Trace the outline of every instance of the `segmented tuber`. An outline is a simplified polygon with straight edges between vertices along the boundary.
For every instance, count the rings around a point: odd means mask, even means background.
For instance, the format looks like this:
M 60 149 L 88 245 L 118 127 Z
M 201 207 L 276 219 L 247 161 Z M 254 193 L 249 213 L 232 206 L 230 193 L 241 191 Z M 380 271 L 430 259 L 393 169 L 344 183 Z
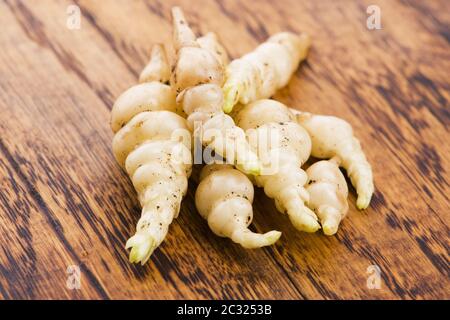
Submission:
M 348 205 L 347 201 L 348 191 L 347 183 L 336 162 L 338 158 L 333 158 L 330 160 L 322 160 L 315 163 L 306 170 L 308 177 L 308 182 L 306 188 L 309 194 L 308 207 L 316 213 L 320 220 L 324 234 L 328 235 L 332 235 L 336 233 L 340 223 L 347 213 L 348 209 Z
M 213 32 L 208 32 L 207 34 L 203 36 L 198 38 L 197 41 L 200 47 L 207 50 L 215 56 L 217 60 L 221 63 L 222 66 L 226 66 L 229 62 L 228 54 L 227 53 L 225 49 L 219 41 L 217 35 Z
M 274 35 L 251 52 L 238 59 L 232 61 L 228 66 L 226 72 L 226 81 L 224 85 L 225 100 L 224 111 L 228 114 L 238 102 L 245 104 L 261 99 L 269 98 L 279 89 L 287 85 L 292 75 L 298 67 L 299 63 L 306 58 L 311 42 L 310 37 L 306 34 L 297 35 L 289 32 L 283 32 Z
M 223 48 L 217 51 L 217 39 L 211 36 L 199 42 L 195 35 L 189 27 L 180 8 L 174 7 L 172 11 L 174 33 L 173 38 L 177 55 L 176 62 L 172 71 L 171 84 L 177 94 L 177 102 L 182 106 L 184 111 L 188 116 L 188 121 L 196 136 L 200 136 L 203 145 L 212 149 L 219 155 L 227 159 L 228 163 L 234 164 L 244 172 L 254 174 L 258 174 L 260 170 L 260 164 L 256 155 L 251 149 L 245 138 L 243 130 L 236 126 L 232 118 L 224 113 L 222 109 L 223 103 L 223 95 L 221 87 L 224 80 L 224 63 L 227 61 L 223 54 Z
M 298 123 L 308 131 L 312 141 L 312 156 L 323 159 L 335 158 L 338 164 L 346 170 L 349 177 L 358 194 L 357 203 L 357 208 L 362 209 L 368 208 L 374 189 L 372 170 L 360 145 L 359 140 L 354 137 L 351 125 L 342 119 L 331 116 L 316 115 L 291 109 L 296 115 Z
M 246 248 L 257 248 L 273 244 L 279 239 L 281 232 L 277 231 L 271 231 L 264 234 L 256 233 L 252 232 L 248 227 L 252 221 L 253 215 L 252 205 L 254 194 L 253 185 L 246 175 L 229 165 L 219 164 L 212 164 L 204 167 L 200 177 L 201 181 L 197 189 L 195 196 L 195 202 L 198 210 L 202 217 L 206 219 L 211 230 L 219 236 L 229 238 L 234 242 L 239 244 Z
M 130 261 L 145 263 L 155 248 L 159 246 L 166 236 L 170 223 L 179 213 L 181 201 L 187 190 L 188 178 L 191 172 L 192 160 L 190 147 L 191 137 L 186 120 L 175 112 L 182 112 L 177 109 L 175 97 L 169 86 L 162 83 L 167 81 L 168 73 L 168 65 L 164 50 L 159 44 L 153 48 L 151 61 L 141 75 L 141 81 L 148 81 L 130 88 L 119 97 L 112 108 L 111 126 L 115 134 L 113 141 L 113 152 L 118 162 L 126 171 L 130 177 L 137 192 L 142 209 L 142 213 L 137 225 L 137 233 L 127 241 L 126 248 L 131 248 Z
M 270 141 L 264 141 L 249 136 L 249 141 L 254 150 L 258 149 L 258 154 L 263 164 L 263 170 L 261 175 L 254 178 L 256 184 L 264 189 L 267 196 L 274 199 L 277 209 L 282 212 L 286 212 L 294 226 L 300 231 L 315 232 L 320 228 L 316 215 L 306 205 L 309 200 L 309 195 L 305 188 L 308 178 L 306 173 L 301 167 L 309 157 L 311 149 L 311 141 L 307 133 L 295 120 L 294 116 L 285 105 L 276 101 L 264 99 L 256 101 L 244 106 L 236 112 L 234 118 L 239 126 L 245 130 L 254 129 L 253 135 L 257 137 L 269 137 Z

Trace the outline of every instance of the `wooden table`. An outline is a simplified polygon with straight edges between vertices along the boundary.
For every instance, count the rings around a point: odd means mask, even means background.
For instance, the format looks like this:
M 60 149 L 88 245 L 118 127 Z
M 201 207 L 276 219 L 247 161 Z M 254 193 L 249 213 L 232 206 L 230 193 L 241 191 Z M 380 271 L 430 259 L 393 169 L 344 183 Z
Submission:
M 25 298 L 126 299 L 131 298 L 160 299 L 188 298 L 349 299 L 400 299 L 449 298 L 449 143 L 450 1 L 315 1 L 112 1 L 75 1 L 82 13 L 80 30 L 66 27 L 70 0 L 6 1 L 0 3 L 1 30 L 0 40 L 0 296 L 6 299 Z M 351 123 L 374 169 L 376 191 L 369 209 L 359 212 L 355 207 L 355 191 L 351 189 L 349 214 L 336 236 L 299 233 L 291 226 L 286 216 L 277 213 L 273 204 L 259 189 L 256 193 L 254 227 L 261 232 L 277 228 L 284 233 L 276 246 L 258 250 L 246 250 L 214 235 L 196 211 L 193 200 L 196 185 L 193 180 L 178 219 L 172 224 L 168 237 L 145 267 L 128 263 L 124 242 L 134 231 L 140 212 L 136 196 L 129 180 L 116 163 L 111 151 L 110 111 L 116 96 L 135 83 L 154 42 L 170 42 L 170 6 L 180 3 L 197 33 L 216 31 L 233 58 L 249 51 L 271 34 L 282 30 L 305 31 L 313 37 L 313 50 L 287 87 L 276 96 L 283 102 L 298 109 L 343 117 Z M 368 30 L 366 9 L 372 3 L 381 8 L 381 30 Z M 376 265 L 381 272 L 380 289 L 370 287 Z M 80 289 L 71 289 L 76 271 L 80 269 Z

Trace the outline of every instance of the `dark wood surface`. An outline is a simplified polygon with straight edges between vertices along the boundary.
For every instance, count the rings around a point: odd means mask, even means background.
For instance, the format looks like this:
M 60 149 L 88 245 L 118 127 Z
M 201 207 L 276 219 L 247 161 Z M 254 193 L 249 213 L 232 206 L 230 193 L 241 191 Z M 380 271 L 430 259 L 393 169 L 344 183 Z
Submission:
M 449 145 L 450 1 L 334 1 L 330 0 L 288 1 L 75 1 L 82 11 L 81 30 L 70 30 L 66 27 L 67 7 L 72 1 L 24 1 L 2 0 L 0 4 L 0 187 L 0 297 L 5 299 L 24 298 L 113 298 L 201 298 L 289 299 L 378 298 L 400 299 L 449 298 Z M 196 184 L 192 180 L 179 217 L 172 225 L 167 239 L 145 267 L 128 264 L 124 242 L 134 231 L 140 212 L 136 196 L 129 180 L 116 163 L 111 152 L 110 110 L 116 96 L 137 82 L 137 76 L 147 61 L 153 43 L 170 41 L 169 9 L 174 4 L 180 4 L 197 33 L 216 31 L 233 58 L 249 51 L 271 34 L 284 30 L 310 33 L 313 39 L 313 47 L 306 63 L 302 65 L 286 89 L 276 95 L 281 101 L 297 109 L 343 117 L 351 123 L 373 167 L 376 189 L 370 208 L 360 213 L 355 207 L 355 192 L 351 189 L 349 214 L 335 237 L 301 233 L 291 227 L 286 216 L 277 213 L 272 202 L 258 189 L 255 202 L 255 228 L 262 231 L 277 229 L 284 233 L 274 247 L 249 251 L 213 235 L 195 209 L 193 199 Z M 368 30 L 366 7 L 376 3 L 381 9 L 382 30 Z M 69 265 L 78 265 L 81 271 L 81 289 L 72 291 L 66 287 Z M 377 264 L 381 271 L 381 289 L 367 288 L 367 267 Z

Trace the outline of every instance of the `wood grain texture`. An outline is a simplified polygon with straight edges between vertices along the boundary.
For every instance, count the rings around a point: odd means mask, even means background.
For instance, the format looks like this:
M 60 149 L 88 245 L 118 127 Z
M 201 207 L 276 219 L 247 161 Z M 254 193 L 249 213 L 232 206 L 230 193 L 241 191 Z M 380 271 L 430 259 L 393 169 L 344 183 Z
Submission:
M 43 0 L 39 2 L 7 0 L 0 2 L 0 15 L 3 29 L 0 33 L 0 222 L 0 298 L 113 299 L 239 298 L 244 299 L 324 299 L 344 298 L 367 299 L 426 299 L 449 298 L 449 201 L 450 49 L 449 42 L 450 6 L 448 1 L 312 1 L 167 1 L 83 0 L 75 1 L 83 14 L 80 31 L 66 28 L 67 8 L 73 1 Z M 279 229 L 284 234 L 274 247 L 250 251 L 214 236 L 195 209 L 193 200 L 196 184 L 193 178 L 179 217 L 171 226 L 168 237 L 145 267 L 128 264 L 124 243 L 134 230 L 140 211 L 132 184 L 116 163 L 112 154 L 109 115 L 115 97 L 137 82 L 137 76 L 147 60 L 153 43 L 170 41 L 169 9 L 174 4 L 181 5 L 197 33 L 216 31 L 233 58 L 251 50 L 269 35 L 282 30 L 310 33 L 313 39 L 313 47 L 307 62 L 302 65 L 288 86 L 275 96 L 283 102 L 298 109 L 345 118 L 352 124 L 374 169 L 376 192 L 370 208 L 360 213 L 355 207 L 355 192 L 351 189 L 349 214 L 336 237 L 296 232 L 260 189 L 256 191 L 254 228 L 260 231 Z M 371 3 L 381 7 L 382 30 L 369 31 L 366 27 L 366 8 Z M 81 270 L 81 290 L 69 290 L 66 285 L 68 265 L 78 265 Z M 369 265 L 379 265 L 382 277 L 381 290 L 371 290 L 366 287 Z

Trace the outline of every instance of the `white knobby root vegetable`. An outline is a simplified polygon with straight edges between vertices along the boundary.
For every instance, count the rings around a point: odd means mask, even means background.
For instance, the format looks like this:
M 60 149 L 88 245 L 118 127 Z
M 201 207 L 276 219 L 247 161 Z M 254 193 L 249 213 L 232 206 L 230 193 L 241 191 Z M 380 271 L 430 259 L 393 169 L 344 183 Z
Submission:
M 229 238 L 234 242 L 239 244 L 245 248 L 257 248 L 270 245 L 276 242 L 282 234 L 278 231 L 271 231 L 264 234 L 252 232 L 248 227 L 252 221 L 253 215 L 252 205 L 254 194 L 253 185 L 246 175 L 229 165 L 219 164 L 212 164 L 204 167 L 200 176 L 201 181 L 197 189 L 195 196 L 195 200 L 196 206 L 202 217 L 206 219 L 211 230 L 219 236 Z
M 311 146 L 311 141 L 306 131 L 295 120 L 294 116 L 285 105 L 277 101 L 264 99 L 249 104 L 236 111 L 234 118 L 237 124 L 245 130 L 254 129 L 253 134 L 249 136 L 249 141 L 253 149 L 258 151 L 258 155 L 262 162 L 263 166 L 262 174 L 254 178 L 256 185 L 264 188 L 266 195 L 275 200 L 276 207 L 279 211 L 287 213 L 294 226 L 299 230 L 309 232 L 315 232 L 320 228 L 316 214 L 306 206 L 309 200 L 309 195 L 305 188 L 308 178 L 306 173 L 301 167 L 310 156 Z M 268 137 L 269 140 L 263 141 L 262 137 Z
M 130 177 L 137 192 L 142 209 L 142 213 L 137 225 L 137 232 L 126 242 L 126 248 L 131 248 L 130 261 L 143 264 L 147 261 L 155 248 L 159 246 L 167 234 L 169 225 L 179 212 L 182 199 L 186 192 L 192 164 L 191 145 L 191 134 L 186 120 L 175 112 L 181 112 L 177 107 L 174 94 L 168 85 L 161 83 L 167 81 L 169 67 L 163 47 L 157 44 L 153 49 L 151 61 L 140 76 L 142 83 L 127 90 L 118 98 L 113 107 L 111 119 L 111 127 L 115 134 L 113 141 L 113 152 L 118 162 L 126 171 Z
M 361 147 L 359 140 L 354 137 L 352 128 L 350 124 L 344 120 L 333 116 L 313 115 L 313 114 L 291 109 L 296 116 L 299 124 L 306 129 L 310 136 L 312 141 L 312 148 L 311 155 L 317 158 L 324 159 L 334 158 L 337 163 L 346 170 L 349 177 L 358 194 L 357 201 L 357 208 L 364 209 L 368 207 L 374 190 L 373 176 L 371 167 Z
M 223 87 L 225 96 L 224 112 L 229 113 L 238 102 L 245 104 L 261 99 L 269 98 L 279 89 L 287 85 L 292 75 L 298 67 L 300 62 L 306 58 L 311 42 L 309 35 L 305 34 L 298 35 L 288 32 L 282 32 L 272 36 L 265 42 L 260 45 L 253 51 L 238 59 L 232 61 L 228 66 L 226 72 L 226 81 Z
M 320 220 L 324 234 L 328 235 L 332 235 L 336 233 L 340 223 L 347 213 L 348 209 L 347 197 L 348 195 L 348 189 L 346 181 L 338 166 L 337 157 L 332 159 L 319 161 L 310 166 L 306 171 L 308 178 L 308 182 L 306 188 L 309 194 L 308 207 L 312 209 L 316 213 Z
M 218 37 L 217 36 L 214 32 L 209 32 L 203 36 L 198 38 L 197 41 L 200 47 L 207 50 L 213 54 L 216 58 L 223 65 L 221 66 L 226 66 L 229 62 L 228 54 L 227 53 L 225 49 L 219 41 Z
M 153 46 L 150 61 L 142 71 L 139 77 L 139 83 L 154 82 L 152 81 L 168 84 L 170 77 L 170 66 L 167 59 L 166 52 L 163 47 L 163 46 L 158 44 Z
M 257 175 L 261 169 L 259 161 L 256 155 L 251 149 L 245 138 L 245 134 L 242 129 L 236 126 L 232 118 L 224 113 L 222 109 L 223 103 L 223 95 L 221 87 L 224 80 L 224 64 L 227 60 L 223 48 L 218 48 L 218 43 L 214 36 L 206 36 L 199 42 L 195 35 L 188 25 L 180 8 L 174 6 L 172 13 L 174 33 L 173 38 L 177 56 L 175 64 L 172 70 L 171 84 L 177 95 L 177 101 L 183 108 L 184 112 L 188 115 L 187 119 L 195 136 L 199 136 L 203 145 L 212 149 L 217 154 L 225 158 L 228 163 L 234 164 L 244 172 Z

